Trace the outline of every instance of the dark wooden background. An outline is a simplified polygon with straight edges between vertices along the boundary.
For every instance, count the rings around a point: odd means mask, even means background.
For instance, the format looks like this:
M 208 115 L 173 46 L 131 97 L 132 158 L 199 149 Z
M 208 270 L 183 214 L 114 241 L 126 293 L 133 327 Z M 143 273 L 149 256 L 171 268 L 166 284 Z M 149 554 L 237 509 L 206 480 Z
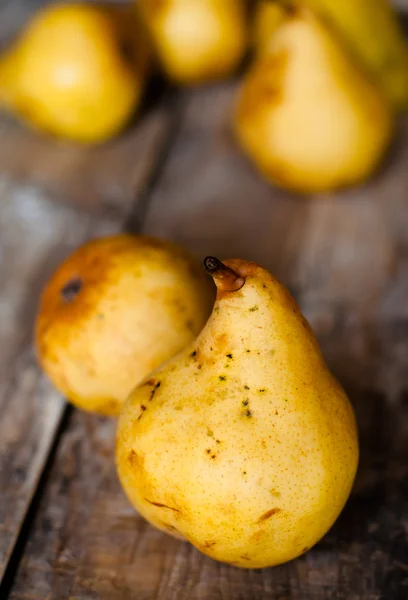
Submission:
M 408 120 L 401 120 L 393 151 L 382 171 L 366 185 L 341 194 L 299 199 L 264 183 L 238 150 L 230 130 L 230 115 L 238 82 L 234 81 L 189 91 L 157 89 L 144 113 L 122 137 L 100 148 L 86 149 L 36 136 L 5 116 L 0 119 L 0 491 L 0 600 L 25 600 L 230 600 L 392 600 L 408 596 Z M 180 242 L 201 260 L 205 254 L 253 259 L 269 268 L 290 287 L 316 332 L 328 362 L 350 394 L 357 413 L 361 438 L 361 464 L 353 494 L 336 525 L 314 549 L 291 563 L 272 569 L 246 571 L 214 562 L 187 544 L 172 539 L 148 526 L 128 505 L 117 480 L 113 463 L 114 421 L 81 413 L 68 407 L 38 370 L 32 348 L 32 326 L 40 289 L 60 260 L 85 239 L 124 228 L 146 232 Z M 6 41 L 39 4 L 41 0 L 4 0 L 0 8 L 0 38 Z

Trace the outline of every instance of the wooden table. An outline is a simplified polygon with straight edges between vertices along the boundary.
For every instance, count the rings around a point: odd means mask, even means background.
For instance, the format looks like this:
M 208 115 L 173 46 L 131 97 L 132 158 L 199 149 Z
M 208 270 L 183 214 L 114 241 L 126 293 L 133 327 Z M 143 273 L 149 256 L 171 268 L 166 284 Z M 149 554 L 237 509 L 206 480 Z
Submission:
M 341 194 L 300 199 L 265 184 L 237 149 L 230 130 L 230 118 L 237 82 L 183 92 L 164 90 L 126 134 L 101 148 L 85 149 L 32 134 L 11 120 L 2 117 L 0 128 L 0 540 L 0 600 L 153 600 L 273 599 L 278 600 L 390 600 L 408 597 L 408 201 L 408 121 L 401 122 L 398 140 L 383 171 L 366 186 Z M 185 245 L 201 260 L 205 254 L 253 259 L 269 268 L 290 287 L 315 330 L 329 364 L 348 391 L 356 408 L 361 438 L 361 464 L 353 495 L 335 526 L 317 546 L 296 561 L 273 569 L 247 571 L 216 563 L 189 546 L 154 530 L 133 511 L 120 489 L 112 460 L 115 422 L 70 409 L 36 366 L 32 345 L 32 326 L 40 289 L 60 260 L 85 239 L 124 228 L 162 236 Z M 36 2 L 13 0 L 0 13 L 0 35 L 18 26 L 28 5 L 32 10 Z

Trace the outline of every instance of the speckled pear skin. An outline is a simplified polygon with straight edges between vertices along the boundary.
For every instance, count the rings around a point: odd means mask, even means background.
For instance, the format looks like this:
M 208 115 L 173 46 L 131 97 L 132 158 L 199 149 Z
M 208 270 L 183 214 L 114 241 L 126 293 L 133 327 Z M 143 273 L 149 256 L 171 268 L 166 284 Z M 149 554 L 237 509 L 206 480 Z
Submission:
M 289 292 L 268 271 L 253 263 L 231 258 L 225 262 L 244 282 L 240 289 L 229 292 L 222 280 L 218 281 L 218 294 L 212 315 L 198 338 L 183 351 L 158 369 L 133 392 L 125 404 L 118 424 L 117 441 L 117 467 L 120 480 L 130 501 L 144 517 L 159 529 L 189 541 L 202 552 L 217 560 L 246 568 L 261 568 L 286 562 L 305 552 L 321 538 L 336 520 L 350 493 L 358 464 L 358 443 L 355 416 L 346 394 L 326 366 L 312 331 Z

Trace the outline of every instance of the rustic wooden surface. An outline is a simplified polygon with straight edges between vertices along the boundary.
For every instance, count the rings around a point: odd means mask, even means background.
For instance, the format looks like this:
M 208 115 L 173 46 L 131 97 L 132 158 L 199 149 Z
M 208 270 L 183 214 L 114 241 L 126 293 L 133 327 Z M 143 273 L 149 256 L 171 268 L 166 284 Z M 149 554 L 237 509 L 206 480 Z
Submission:
M 107 147 L 89 152 L 36 137 L 8 119 L 0 123 L 0 455 L 0 564 L 5 572 L 0 598 L 15 600 L 141 600 L 155 598 L 162 600 L 274 599 L 279 600 L 391 600 L 408 597 L 408 370 L 408 130 L 408 122 L 401 122 L 399 139 L 385 168 L 367 186 L 337 195 L 301 200 L 265 184 L 237 149 L 228 124 L 237 84 L 228 83 L 182 94 L 170 103 L 161 98 L 130 132 Z M 68 410 L 37 369 L 31 345 L 31 329 L 38 294 L 45 279 L 61 258 L 83 239 L 124 226 L 179 241 L 200 259 L 207 254 L 255 259 L 275 272 L 292 290 L 317 333 L 328 362 L 350 394 L 357 412 L 362 446 L 361 463 L 353 495 L 335 526 L 317 546 L 296 561 L 273 569 L 244 571 L 214 562 L 188 545 L 154 530 L 132 510 L 121 491 L 113 466 L 114 421 Z
M 133 190 L 119 210 L 112 213 L 111 208 L 95 205 L 90 213 L 87 202 L 75 208 L 52 202 L 47 196 L 31 186 L 11 183 L 5 173 L 0 178 L 1 209 L 0 214 L 0 277 L 2 293 L 0 303 L 0 335 L 2 342 L 0 349 L 0 453 L 3 458 L 0 469 L 0 574 L 5 567 L 32 495 L 35 489 L 64 409 L 63 402 L 44 380 L 36 367 L 31 345 L 32 322 L 40 289 L 60 260 L 85 239 L 120 229 L 134 203 L 134 196 L 142 191 L 154 166 L 152 147 L 158 148 L 163 143 L 170 124 L 170 116 L 163 107 L 136 134 L 136 143 L 144 147 L 144 158 L 139 162 L 138 173 L 132 171 L 127 178 L 122 178 L 122 170 L 115 171 L 115 163 L 105 170 L 104 177 L 111 177 L 119 188 Z M 79 166 L 88 166 L 72 153 L 77 160 L 66 160 L 66 172 L 74 173 Z M 38 158 L 47 162 L 50 169 L 54 156 L 52 143 Z M 25 153 L 26 160 L 36 169 L 36 154 Z M 65 189 L 66 195 L 75 197 L 75 191 L 70 192 L 68 185 Z M 88 195 L 96 194 L 90 185 Z
M 144 193 L 150 186 L 172 127 L 171 103 L 162 100 L 125 134 L 104 147 L 87 150 L 74 145 L 44 138 L 28 130 L 4 115 L 0 121 L 0 279 L 1 283 L 0 316 L 0 471 L 0 579 L 6 569 L 65 411 L 65 404 L 37 369 L 31 342 L 31 330 L 39 293 L 44 283 L 58 263 L 75 247 L 90 237 L 119 230 L 138 208 L 143 209 Z M 6 5 L 0 13 L 3 35 L 6 21 L 10 24 L 9 31 L 23 22 L 35 5 L 19 2 Z

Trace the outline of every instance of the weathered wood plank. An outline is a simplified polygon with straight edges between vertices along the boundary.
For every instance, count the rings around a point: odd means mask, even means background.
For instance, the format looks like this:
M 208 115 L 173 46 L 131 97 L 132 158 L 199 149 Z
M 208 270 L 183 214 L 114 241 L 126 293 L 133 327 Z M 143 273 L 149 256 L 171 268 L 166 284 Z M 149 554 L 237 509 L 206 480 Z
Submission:
M 140 118 L 118 138 L 106 144 L 91 148 L 83 147 L 60 140 L 52 140 L 30 131 L 7 117 L 3 116 L 0 121 L 0 169 L 7 174 L 8 179 L 19 184 L 31 185 L 58 200 L 74 205 L 91 212 L 109 211 L 114 215 L 122 214 L 135 205 L 139 197 L 134 193 L 142 184 L 147 171 L 159 149 L 157 143 L 151 143 L 152 138 L 160 139 L 163 121 L 161 111 L 153 111 Z
M 134 130 L 117 142 L 116 151 L 110 149 L 105 156 L 91 151 L 92 159 L 81 149 L 62 150 L 57 161 L 51 159 L 56 153 L 54 144 L 32 138 L 28 146 L 20 128 L 13 125 L 0 140 L 0 279 L 1 285 L 0 308 L 0 486 L 0 579 L 6 567 L 35 490 L 64 410 L 64 404 L 39 373 L 31 350 L 31 331 L 39 292 L 51 272 L 68 252 L 89 237 L 119 230 L 130 211 L 134 211 L 141 193 L 156 167 L 156 156 L 167 138 L 172 118 L 170 110 L 160 103 Z M 20 157 L 20 164 L 28 168 L 42 164 L 47 184 L 39 186 L 39 178 L 18 174 L 25 182 L 16 182 L 16 172 L 9 172 L 10 163 L 6 159 L 8 152 Z M 63 185 L 66 204 L 55 202 L 61 195 L 56 192 L 59 185 Z M 89 178 L 91 162 L 96 178 Z M 37 144 L 42 144 L 42 154 L 37 151 Z M 53 180 L 47 173 L 53 173 L 55 187 L 51 185 Z M 113 152 L 116 158 L 111 160 L 109 152 Z
M 19 532 L 20 527 L 40 475 L 56 430 L 64 409 L 64 402 L 47 384 L 36 367 L 30 346 L 31 342 L 31 326 L 40 287 L 58 260 L 90 234 L 117 228 L 118 224 L 107 222 L 94 223 L 92 218 L 76 213 L 70 209 L 53 204 L 40 196 L 33 190 L 10 186 L 3 181 L 1 193 L 0 230 L 0 280 L 2 284 L 0 311 L 0 409 L 0 573 L 4 570 Z
M 155 531 L 133 512 L 120 490 L 113 465 L 114 423 L 75 412 L 57 453 L 11 594 L 11 600 L 58 598 L 81 600 L 165 599 L 190 600 L 250 599 L 343 600 L 391 600 L 407 596 L 407 565 L 408 475 L 405 460 L 407 448 L 408 328 L 406 301 L 408 190 L 408 127 L 401 132 L 401 144 L 389 166 L 369 185 L 341 195 L 305 201 L 265 185 L 237 149 L 228 128 L 235 85 L 223 85 L 187 94 L 182 126 L 153 197 L 145 226 L 146 231 L 181 242 L 200 258 L 209 253 L 222 257 L 239 256 L 255 259 L 273 270 L 295 293 L 316 330 L 329 363 L 349 391 L 357 410 L 362 444 L 362 461 L 355 492 L 337 524 L 321 543 L 298 560 L 274 569 L 243 571 L 209 560 L 190 546 Z
M 168 135 L 172 118 L 171 109 L 160 101 L 125 133 L 109 144 L 89 149 L 60 141 L 47 139 L 26 129 L 4 115 L 0 119 L 0 279 L 1 285 L 0 308 L 0 476 L 0 579 L 5 571 L 42 472 L 65 408 L 64 402 L 49 385 L 36 366 L 31 345 L 31 332 L 38 296 L 44 282 L 61 259 L 88 237 L 118 230 L 130 212 L 137 212 L 137 203 L 156 166 L 156 158 Z M 0 6 L 0 41 L 4 43 L 19 29 L 42 1 L 17 0 Z

